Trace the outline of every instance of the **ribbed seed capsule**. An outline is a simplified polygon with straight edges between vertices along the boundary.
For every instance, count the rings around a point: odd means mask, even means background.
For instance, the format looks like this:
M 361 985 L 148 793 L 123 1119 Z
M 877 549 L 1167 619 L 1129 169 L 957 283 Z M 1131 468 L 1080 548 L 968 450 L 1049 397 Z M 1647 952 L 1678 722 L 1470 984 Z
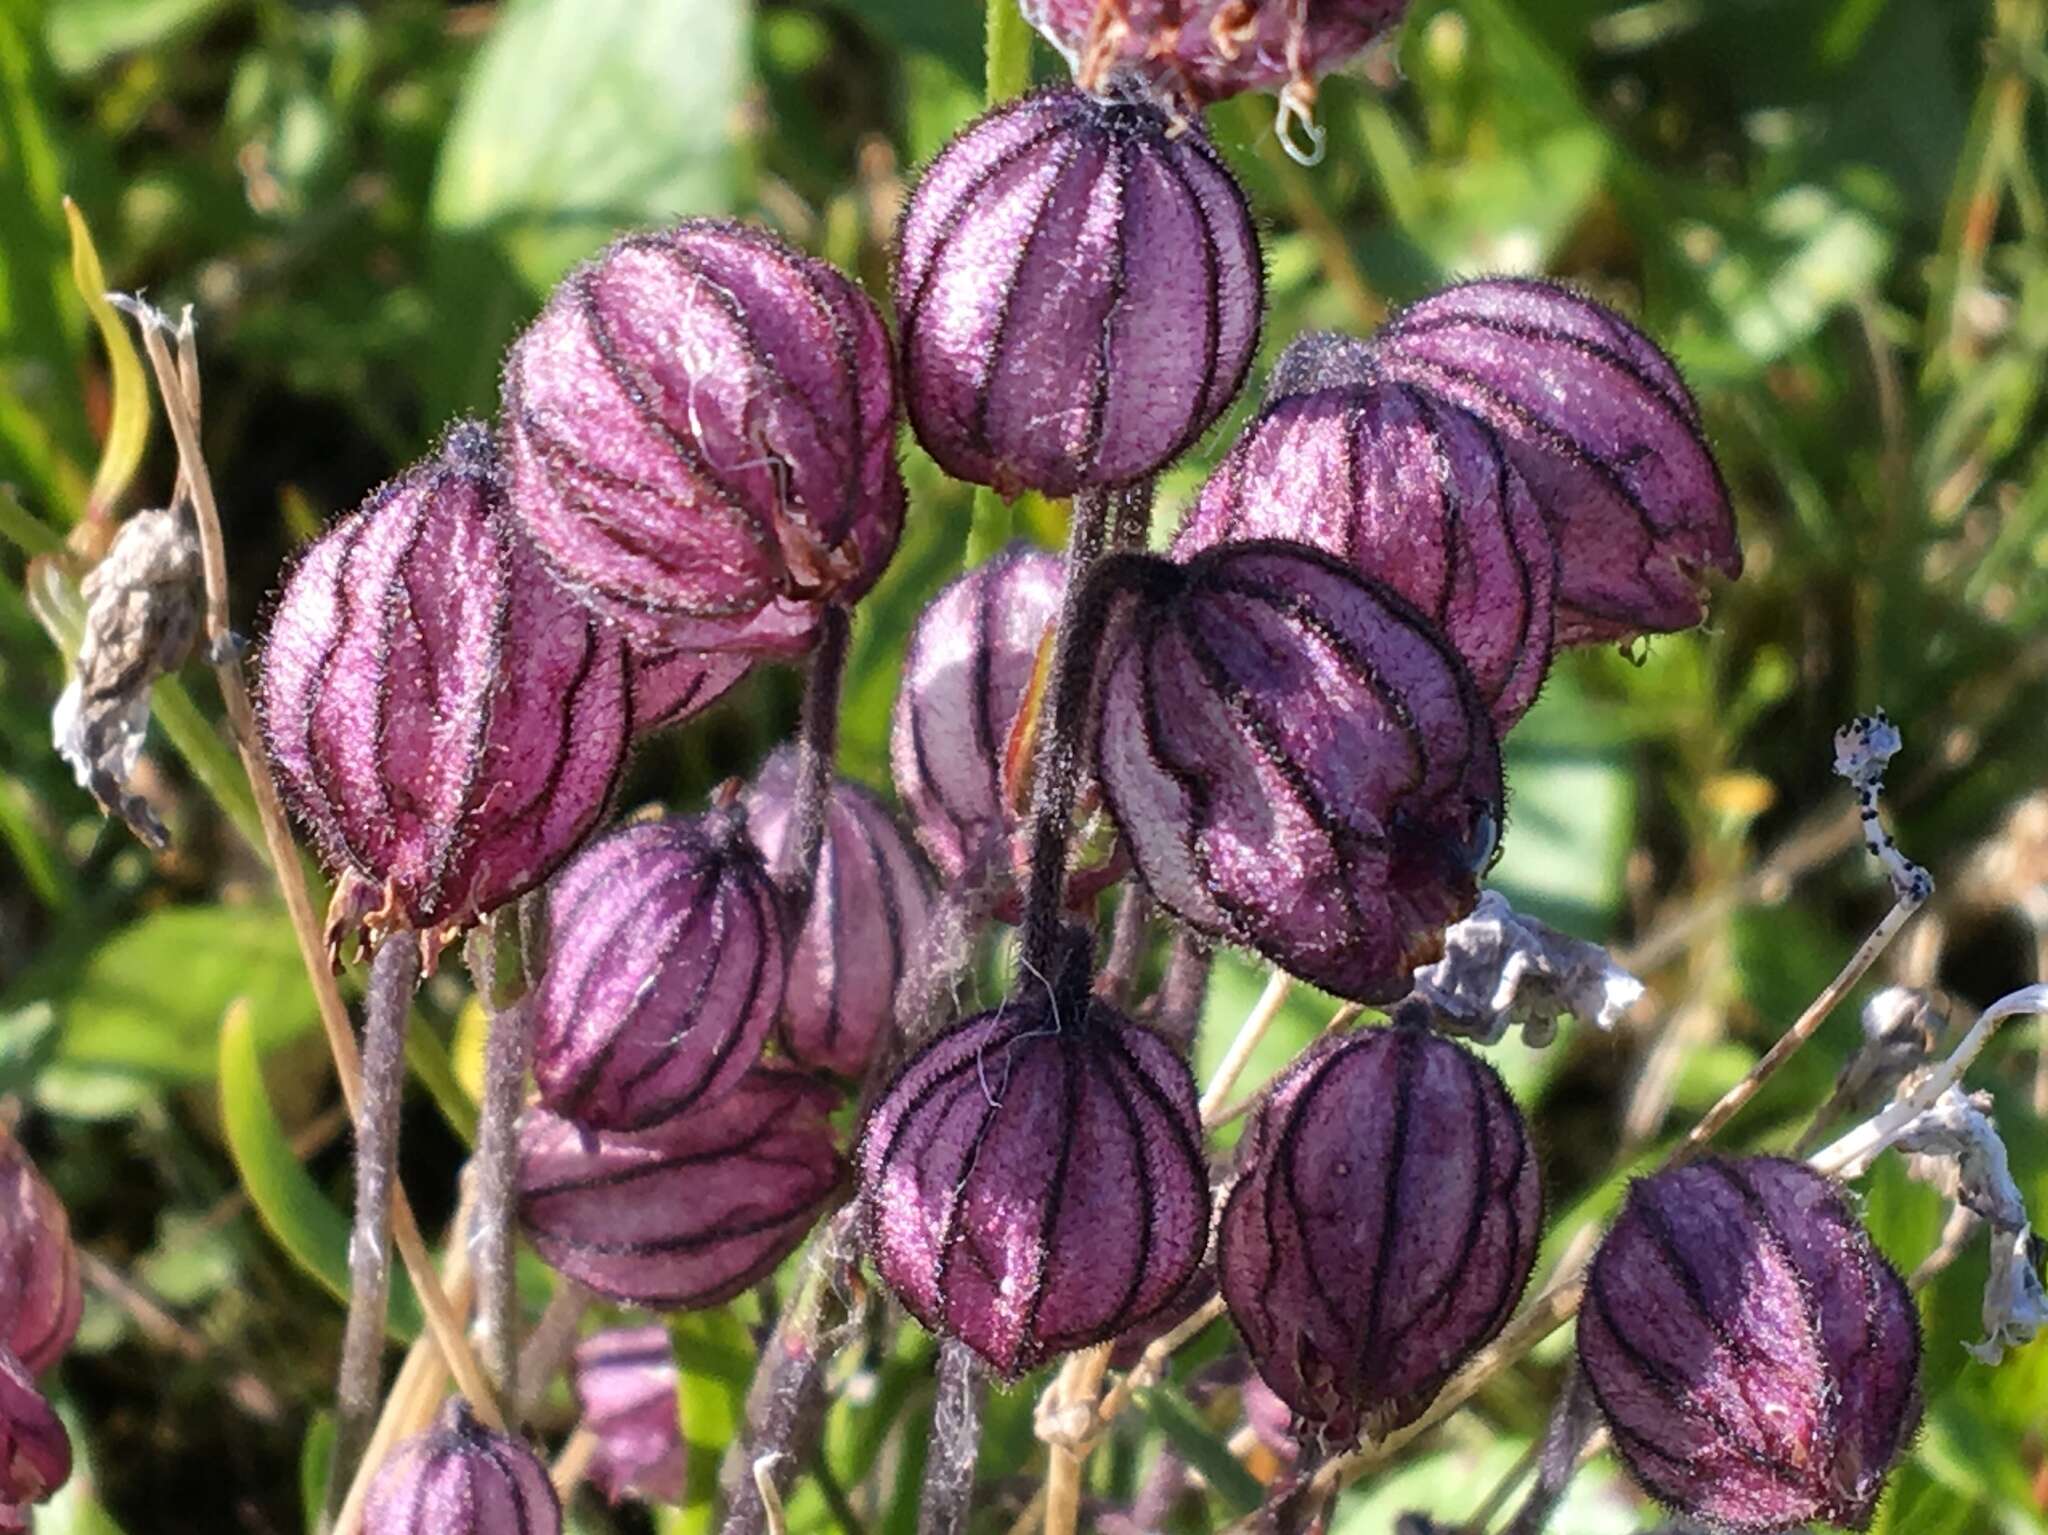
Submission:
M 782 1001 L 786 956 L 781 901 L 737 808 L 727 806 L 703 815 L 632 824 L 605 836 L 568 865 L 547 891 L 547 949 L 532 1000 L 535 1076 L 543 1103 L 591 1128 L 629 1130 L 646 1127 L 732 1090 L 760 1055 Z
M 1197 1269 L 1208 1239 L 1208 1188 L 1193 1083 L 1185 1064 L 1163 1041 L 1089 994 L 1086 941 L 1071 946 L 1050 992 L 1034 980 L 1002 1007 L 960 1023 L 926 1046 L 902 1071 L 870 1117 L 856 1157 L 867 1251 L 884 1281 L 926 1328 L 967 1344 L 999 1374 L 1013 1378 L 1050 1356 L 1110 1340 L 1172 1304 Z
M 841 274 L 758 229 L 695 218 L 662 232 L 626 236 L 568 276 L 509 354 L 501 387 L 510 504 L 558 576 L 648 648 L 788 655 L 808 646 L 825 602 L 851 603 L 870 587 L 896 549 L 905 501 L 894 448 L 897 408 L 890 343 L 875 305 Z
M 845 1175 L 828 1119 L 840 1096 L 818 1080 L 790 1071 L 757 1066 L 725 1098 L 636 1133 L 593 1132 L 540 1109 L 530 1110 L 521 1132 L 520 1219 L 538 1254 L 558 1271 L 615 1300 L 662 1310 L 720 1305 L 768 1273 L 800 1243 Z
M 1298 1416 L 1334 1445 L 1381 1435 L 1418 1417 L 1456 1368 L 1501 1328 L 1526 1285 L 1540 1237 L 1542 1194 L 1522 1118 L 1496 1073 L 1473 1053 L 1422 1028 L 1366 1029 L 1316 1044 L 1285 1072 L 1256 1110 L 1239 1150 L 1237 1177 L 1219 1223 L 1218 1267 L 1222 1292 L 1261 1377 Z
M 1292 343 L 1277 366 L 1266 404 L 1210 477 L 1183 521 L 1173 552 L 1181 559 L 1222 542 L 1275 537 L 1312 544 L 1393 589 L 1428 614 L 1466 663 L 1499 731 L 1504 733 L 1534 701 L 1550 663 L 1555 621 L 1553 602 L 1558 553 L 1540 511 L 1492 428 L 1432 395 L 1376 376 L 1367 344 L 1340 335 L 1313 332 Z
M 665 1327 L 657 1324 L 633 1328 L 610 1328 L 589 1337 L 576 1348 L 571 1365 L 572 1386 L 582 1415 L 581 1426 L 596 1436 L 597 1446 L 588 1471 L 591 1479 L 614 1503 L 629 1497 L 664 1503 L 679 1503 L 685 1495 L 686 1455 L 679 1415 L 679 1378 L 672 1339 Z
M 431 1430 L 401 1442 L 375 1474 L 364 1507 L 362 1526 L 365 1535 L 559 1535 L 562 1525 L 561 1507 L 545 1466 L 524 1441 L 484 1428 L 460 1399 L 450 1401 Z
M 585 838 L 607 807 L 626 747 L 629 709 L 625 647 L 556 586 L 500 507 L 488 434 L 466 421 L 450 428 L 436 455 L 386 485 L 310 547 L 290 575 L 272 617 L 262 653 L 260 700 L 265 740 L 284 791 L 333 868 L 383 899 L 382 922 L 425 931 L 459 926 L 538 884 Z
M 676 724 L 706 709 L 746 676 L 754 661 L 744 654 L 641 650 L 629 648 L 633 730 L 636 737 Z
M 1006 104 L 967 127 L 932 163 L 912 195 L 901 224 L 895 289 L 910 419 L 921 442 L 948 473 L 1011 494 L 1030 488 L 1055 496 L 1132 482 L 1153 473 L 1191 445 L 1238 392 L 1257 342 L 1263 281 L 1260 252 L 1244 195 L 1197 125 L 1175 125 L 1157 108 L 1049 88 Z
M 1693 397 L 1669 358 L 1641 332 L 1609 309 L 1559 285 L 1531 279 L 1490 279 L 1451 287 L 1400 312 L 1372 341 L 1374 363 L 1388 377 L 1431 392 L 1468 411 L 1500 434 L 1549 522 L 1558 550 L 1558 642 L 1592 643 L 1693 627 L 1704 617 L 1701 581 L 1709 570 L 1734 579 L 1743 568 L 1732 509 Z
M 1855 1217 L 1838 1185 L 1802 1163 L 1772 1158 L 1702 1159 L 1637 1182 L 1594 1259 L 1578 1321 L 1578 1357 L 1620 1454 L 1649 1493 L 1687 1517 L 1732 1531 L 1777 1531 L 1818 1521 L 1860 1529 L 1868 1525 L 1893 1462 L 1919 1420 L 1919 1326 L 1911 1296 Z
M 52 1189 L 31 1164 L 24 1149 L 0 1127 L 0 1348 L 11 1352 L 31 1376 L 42 1374 L 56 1362 L 76 1333 L 82 1305 L 78 1258 L 69 1230 L 68 1215 Z
M 1502 820 L 1502 782 L 1494 729 L 1463 663 L 1427 618 L 1393 592 L 1310 547 L 1276 541 L 1219 545 L 1183 565 L 1132 557 L 1104 647 L 1107 676 L 1098 695 L 1097 765 L 1105 798 L 1135 864 L 1158 900 L 1193 928 L 1254 949 L 1288 972 L 1351 999 L 1380 1003 L 1404 994 L 1414 969 L 1440 954 L 1443 929 L 1472 908 Z
M 13 1518 L 17 1528 L 26 1528 L 25 1506 L 48 1498 L 68 1481 L 73 1463 L 69 1437 L 59 1417 L 36 1387 L 30 1373 L 10 1351 L 0 1347 L 0 1530 Z
M 802 1065 L 856 1078 L 864 1072 L 892 1016 L 896 988 L 909 963 L 929 912 L 930 892 L 924 867 L 909 839 L 884 806 L 865 788 L 841 779 L 832 785 L 826 815 L 826 831 L 805 924 L 792 943 L 778 1036 L 786 1053 Z M 786 853 L 797 785 L 797 753 L 787 747 L 771 755 L 744 799 L 755 842 L 772 868 Z

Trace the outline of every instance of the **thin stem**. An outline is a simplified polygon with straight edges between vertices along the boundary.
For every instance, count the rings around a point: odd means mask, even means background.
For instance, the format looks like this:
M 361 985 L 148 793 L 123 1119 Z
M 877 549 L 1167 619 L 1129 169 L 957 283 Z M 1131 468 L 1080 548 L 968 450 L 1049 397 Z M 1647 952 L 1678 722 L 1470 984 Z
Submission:
M 572 1434 L 551 1466 L 549 1476 L 557 1496 L 565 1505 L 586 1474 L 601 1445 L 600 1436 L 589 1427 L 579 1426 Z
M 1017 0 L 986 0 L 986 100 L 992 106 L 1023 93 L 1030 86 L 1032 33 L 1022 14 Z
M 1589 1459 L 1587 1452 L 1601 1432 L 1599 1411 L 1575 1363 L 1569 1367 L 1542 1440 L 1536 1480 L 1503 1535 L 1542 1535 L 1581 1466 Z
M 1121 1008 L 1128 1009 L 1145 958 L 1155 905 L 1145 886 L 1134 880 L 1128 883 L 1117 906 L 1109 950 L 1095 983 L 1097 992 Z
M 789 906 L 793 926 L 800 927 L 807 913 L 825 836 L 833 774 L 836 766 L 841 692 L 851 633 L 849 610 L 835 604 L 827 607 L 820 621 L 818 639 L 809 665 L 799 733 L 797 779 L 788 839 L 780 878 Z
M 950 1338 L 941 1344 L 937 1368 L 937 1393 L 924 1473 L 917 1529 L 920 1535 L 964 1535 L 972 1507 L 976 1464 L 980 1447 L 983 1373 L 971 1349 Z
M 1214 960 L 1214 945 L 1191 930 L 1182 928 L 1175 933 L 1152 1021 L 1157 1029 L 1185 1052 L 1191 1049 L 1204 1012 Z
M 515 1372 L 518 1386 L 513 1415 L 519 1423 L 531 1420 L 556 1376 L 561 1372 L 575 1347 L 581 1323 L 594 1301 L 590 1292 L 572 1280 L 562 1279 L 520 1352 Z
M 1075 1535 L 1078 1519 L 1083 1467 L 1098 1416 L 1097 1397 L 1113 1346 L 1101 1345 L 1071 1356 L 1063 1367 L 1054 1389 L 1061 1419 L 1086 1417 L 1076 1436 L 1078 1443 L 1053 1443 L 1046 1482 L 1045 1535 Z
M 476 994 L 488 1017 L 482 1100 L 471 1172 L 477 1190 L 471 1232 L 480 1299 L 478 1317 L 483 1367 L 502 1401 L 517 1401 L 518 1319 L 515 1255 L 518 1153 L 517 1124 L 524 1102 L 530 1037 L 524 1000 L 499 1011 L 495 994 L 498 929 L 495 919 L 487 919 L 471 930 L 464 950 Z
M 1201 1116 L 1205 1128 L 1211 1127 L 1221 1113 L 1233 1087 L 1283 1007 L 1293 983 L 1292 977 L 1274 970 L 1253 1009 L 1247 1016 L 1218 1066 L 1200 1101 Z
M 376 1423 L 390 1280 L 389 1226 L 405 1071 L 404 1040 L 411 1002 L 420 978 L 419 948 L 414 935 L 402 930 L 384 939 L 371 961 L 365 1005 L 362 1095 L 356 1117 L 355 1210 L 350 1242 L 350 1294 L 338 1380 L 335 1439 L 328 1486 L 328 1511 L 337 1514 Z

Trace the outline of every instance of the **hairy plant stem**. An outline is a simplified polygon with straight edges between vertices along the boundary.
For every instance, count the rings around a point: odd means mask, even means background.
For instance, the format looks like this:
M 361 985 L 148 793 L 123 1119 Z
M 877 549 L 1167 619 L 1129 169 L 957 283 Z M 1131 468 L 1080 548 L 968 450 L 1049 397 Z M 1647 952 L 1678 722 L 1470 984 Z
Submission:
M 851 634 L 851 614 L 845 607 L 828 605 L 820 619 L 818 639 L 809 664 L 798 738 L 797 776 L 788 837 L 778 877 L 788 904 L 793 931 L 800 928 L 807 914 L 826 832 L 832 781 L 836 765 L 841 693 Z
M 565 1366 L 577 1343 L 580 1325 L 595 1299 L 590 1292 L 574 1281 L 563 1277 L 520 1352 L 515 1372 L 518 1385 L 511 1416 L 519 1423 L 531 1420 L 547 1394 L 549 1386 Z
M 1185 927 L 1175 932 L 1151 1021 L 1157 1029 L 1185 1053 L 1191 1049 L 1205 1009 L 1214 959 L 1213 944 Z
M 1126 888 L 1117 906 L 1109 950 L 1096 980 L 1096 992 L 1127 1011 L 1131 1006 L 1139 972 L 1144 963 L 1155 905 L 1144 886 L 1134 880 Z
M 372 959 L 366 991 L 361 1094 L 356 1120 L 354 1219 L 349 1243 L 350 1293 L 338 1379 L 335 1435 L 326 1506 L 330 1519 L 337 1515 L 375 1425 L 380 1397 L 382 1355 L 390 1286 L 389 1226 L 405 1070 L 404 1043 L 410 1006 L 420 978 L 419 947 L 414 934 L 402 930 L 381 941 Z
M 1590 1458 L 1589 1452 L 1603 1438 L 1599 1411 L 1575 1361 L 1568 1366 L 1536 1460 L 1537 1477 L 1503 1535 L 1542 1535 L 1581 1466 Z
M 482 1100 L 470 1172 L 475 1184 L 475 1204 L 470 1231 L 479 1294 L 478 1319 L 481 1362 L 501 1400 L 509 1404 L 517 1401 L 518 1327 L 515 1256 L 518 1148 L 517 1124 L 524 1101 L 530 1042 L 526 1003 L 521 999 L 500 1011 L 496 995 L 498 923 L 490 917 L 473 928 L 465 944 L 465 956 L 476 994 L 488 1018 Z
M 963 1344 L 949 1339 L 941 1343 L 937 1367 L 937 1390 L 921 1493 L 917 1535 L 964 1535 L 971 1507 L 980 1441 L 983 1372 L 973 1352 Z

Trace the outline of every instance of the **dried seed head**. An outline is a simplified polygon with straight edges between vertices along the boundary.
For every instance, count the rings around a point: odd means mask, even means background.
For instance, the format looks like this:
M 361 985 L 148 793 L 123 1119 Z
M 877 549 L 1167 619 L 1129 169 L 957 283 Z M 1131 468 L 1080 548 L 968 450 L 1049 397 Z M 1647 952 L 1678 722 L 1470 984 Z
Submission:
M 611 1328 L 591 1336 L 578 1346 L 572 1358 L 571 1381 L 582 1415 L 582 1426 L 596 1435 L 598 1444 L 588 1472 L 591 1478 L 614 1503 L 629 1497 L 664 1503 L 680 1503 L 685 1493 L 686 1453 L 679 1419 L 679 1378 L 671 1339 L 665 1327 Z
M 263 650 L 260 698 L 265 741 L 283 788 L 330 863 L 376 889 L 387 924 L 426 931 L 460 925 L 541 882 L 589 834 L 608 804 L 628 739 L 628 693 L 624 647 L 555 585 L 498 505 L 488 434 L 474 422 L 452 426 L 435 455 L 376 492 L 362 509 L 324 534 L 301 558 L 280 595 Z
M 433 1429 L 401 1442 L 376 1473 L 364 1504 L 363 1535 L 559 1535 L 562 1525 L 561 1507 L 544 1465 L 525 1441 L 485 1429 L 458 1398 L 447 1403 Z
M 538 1254 L 557 1271 L 614 1300 L 659 1309 L 692 1309 L 721 1304 L 769 1272 L 801 1242 L 845 1174 L 827 1118 L 840 1100 L 829 1086 L 794 1072 L 756 1066 L 725 1098 L 636 1133 L 592 1132 L 538 1108 L 529 1111 L 521 1130 L 520 1219 Z
M 1414 968 L 1439 956 L 1444 928 L 1472 908 L 1502 820 L 1502 782 L 1493 726 L 1462 662 L 1426 617 L 1386 587 L 1305 545 L 1265 541 L 1219 545 L 1179 567 L 1162 560 L 1134 561 L 1105 645 L 1108 678 L 1099 691 L 1097 760 L 1104 796 L 1137 868 L 1161 903 L 1194 928 L 1257 950 L 1285 970 L 1345 997 L 1376 1003 L 1403 995 Z
M 625 236 L 569 276 L 509 353 L 501 389 L 511 507 L 559 577 L 646 647 L 788 655 L 807 647 L 825 602 L 851 603 L 869 588 L 896 549 L 905 501 L 895 450 L 897 407 L 890 343 L 874 304 L 841 274 L 756 228 L 694 218 L 663 232 Z
M 1229 170 L 1194 124 L 1175 125 L 1153 106 L 1103 100 L 1073 89 L 1047 89 L 1004 105 L 969 126 L 933 161 L 912 196 L 901 224 L 896 289 L 910 419 L 921 442 L 947 472 L 1011 495 L 1028 488 L 1056 496 L 1132 482 L 1153 473 L 1188 448 L 1238 392 L 1256 345 L 1262 299 L 1262 263 L 1248 207 Z
M 544 1104 L 592 1129 L 642 1129 L 732 1090 L 757 1059 L 782 1001 L 786 960 L 781 902 L 738 809 L 729 806 L 695 817 L 630 824 L 605 836 L 567 865 L 547 891 L 547 943 L 541 976 L 532 996 L 536 1081 Z
M 1552 658 L 1557 551 L 1537 506 L 1492 428 L 1428 393 L 1373 376 L 1366 344 L 1324 332 L 1301 337 L 1282 357 L 1265 407 L 1208 480 L 1183 522 L 1174 550 L 1182 559 L 1220 542 L 1279 537 L 1312 544 L 1390 587 L 1428 614 L 1464 660 L 1502 733 L 1533 703 Z
M 32 1377 L 48 1370 L 69 1345 L 79 1323 L 82 1300 L 77 1251 L 71 1240 L 67 1213 L 51 1188 L 35 1169 L 22 1148 L 4 1128 L 0 1128 L 0 1350 L 10 1351 Z
M 1918 1318 L 1905 1286 L 1865 1233 L 1836 1184 L 1804 1164 L 1774 1158 L 1706 1159 L 1666 1170 L 1632 1185 L 1625 1207 L 1595 1256 L 1578 1322 L 1578 1357 L 1621 1455 L 1648 1492 L 1681 1514 L 1730 1531 L 1775 1531 L 1819 1521 L 1861 1529 L 1869 1523 L 1890 1466 L 1918 1421 Z
M 72 1456 L 68 1434 L 53 1408 L 37 1389 L 27 1368 L 8 1350 L 0 1346 L 0 1526 L 22 1506 L 42 1501 L 62 1487 L 71 1473 Z
M 1736 578 L 1743 564 L 1727 490 L 1706 440 L 1698 406 L 1669 358 L 1645 335 L 1609 309 L 1559 285 L 1531 279 L 1492 279 L 1454 286 L 1403 311 L 1385 325 L 1371 344 L 1374 364 L 1385 376 L 1430 392 L 1468 411 L 1500 435 L 1548 521 L 1558 549 L 1558 642 L 1584 644 L 1689 628 L 1704 618 L 1701 582 L 1708 570 Z
M 1034 976 L 1002 1007 L 956 1025 L 920 1051 L 897 1077 L 867 1123 L 857 1157 L 866 1245 L 880 1276 L 925 1327 L 967 1344 L 997 1372 L 1012 1379 L 1048 1357 L 1112 1339 L 1172 1304 L 1197 1269 L 1208 1239 L 1208 1187 L 1193 1083 L 1185 1064 L 1163 1041 L 1089 994 L 1086 939 L 1071 943 L 1050 986 Z
M 1542 1192 L 1522 1117 L 1496 1073 L 1473 1053 L 1420 1028 L 1368 1029 L 1314 1045 L 1285 1072 L 1256 1110 L 1239 1150 L 1238 1172 L 1219 1225 L 1218 1266 L 1223 1294 L 1261 1377 L 1298 1417 L 1332 1444 L 1381 1435 L 1418 1417 L 1455 1369 L 1503 1326 L 1528 1280 L 1540 1237 Z
M 923 864 L 900 826 L 874 795 L 860 786 L 840 779 L 832 787 L 811 904 L 803 927 L 792 943 L 778 1036 L 786 1052 L 800 1064 L 857 1078 L 864 1072 L 891 1019 L 896 988 L 911 959 L 928 915 L 930 891 Z M 771 867 L 786 855 L 797 784 L 797 753 L 786 748 L 770 756 L 744 800 L 757 844 Z

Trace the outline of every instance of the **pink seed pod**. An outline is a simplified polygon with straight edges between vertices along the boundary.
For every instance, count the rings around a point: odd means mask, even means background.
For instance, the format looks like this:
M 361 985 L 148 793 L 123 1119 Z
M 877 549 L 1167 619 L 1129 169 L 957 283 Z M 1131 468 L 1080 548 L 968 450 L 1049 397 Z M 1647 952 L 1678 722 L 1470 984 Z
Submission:
M 70 1235 L 67 1211 L 16 1140 L 0 1127 L 0 1348 L 11 1352 L 31 1377 L 46 1372 L 68 1347 L 76 1331 L 83 1305 L 77 1252 Z
M 547 892 L 547 941 L 541 976 L 533 992 L 534 1075 L 547 1107 L 593 1129 L 639 1130 L 730 1092 L 757 1060 L 782 1002 L 786 958 L 782 904 L 739 809 L 729 805 L 698 816 L 630 824 L 595 842 L 565 868 Z
M 879 1274 L 912 1314 L 929 1329 L 968 1345 L 999 1374 L 1012 1379 L 1048 1357 L 1113 1339 L 1173 1304 L 1192 1277 L 1207 1247 L 1209 1198 L 1194 1087 L 1187 1066 L 1165 1042 L 1089 994 L 1087 944 L 1071 944 L 1052 986 L 1032 979 L 1002 1007 L 958 1024 L 919 1051 L 896 1078 L 867 1123 L 856 1158 L 866 1246 Z
M 401 1442 L 374 1475 L 364 1506 L 363 1535 L 558 1535 L 563 1525 L 560 1505 L 545 1466 L 524 1440 L 493 1432 L 478 1422 L 461 1399 L 448 1402 L 432 1429 Z
M 852 603 L 870 587 L 895 551 L 905 505 L 894 445 L 898 410 L 890 342 L 874 304 L 841 274 L 757 228 L 693 218 L 663 232 L 625 236 L 569 276 L 509 353 L 501 386 L 509 503 L 557 576 L 648 648 L 789 655 L 807 648 L 825 603 Z
M 8 1350 L 0 1347 L 0 1527 L 24 1506 L 45 1500 L 65 1484 L 73 1467 L 69 1436 L 53 1408 L 36 1387 L 28 1369 Z
M 1338 68 L 1399 21 L 1408 0 L 1023 0 L 1024 15 L 1067 60 L 1080 84 L 1091 90 L 1131 83 L 1161 99 L 1192 108 L 1252 90 L 1283 89 L 1305 106 L 1313 98 L 1315 82 Z
M 1548 520 L 1558 549 L 1558 642 L 1583 645 L 1693 627 L 1704 618 L 1702 579 L 1708 571 L 1739 577 L 1742 558 L 1727 490 L 1705 436 L 1697 404 L 1669 358 L 1637 329 L 1603 306 L 1558 284 L 1528 279 L 1493 279 L 1453 286 L 1399 313 L 1374 337 L 1373 361 L 1385 376 L 1431 392 L 1468 411 L 1499 433 Z
M 1108 673 L 1098 695 L 1097 766 L 1105 798 L 1137 869 L 1160 902 L 1196 930 L 1254 949 L 1290 973 L 1355 1001 L 1386 1002 L 1404 994 L 1414 969 L 1439 957 L 1444 929 L 1472 908 L 1501 823 L 1503 787 L 1494 729 L 1462 661 L 1428 619 L 1390 589 L 1305 544 L 1258 541 L 1216 546 L 1183 565 L 1131 556 L 1103 649 Z
M 813 897 L 803 928 L 792 941 L 778 1037 L 787 1055 L 804 1066 L 855 1078 L 863 1074 L 892 1018 L 896 988 L 910 962 L 928 916 L 931 894 L 923 864 L 905 833 L 876 797 L 859 785 L 840 779 L 831 788 Z M 787 854 L 797 783 L 797 754 L 787 747 L 769 757 L 744 799 L 755 841 L 771 867 Z
M 259 692 L 264 738 L 283 790 L 332 867 L 383 903 L 376 923 L 426 932 L 458 927 L 540 883 L 586 837 L 606 809 L 626 752 L 629 708 L 624 647 L 555 585 L 499 507 L 489 437 L 475 422 L 451 426 L 435 456 L 392 481 L 307 549 L 282 590 L 264 644 Z
M 1618 1450 L 1645 1490 L 1680 1514 L 1732 1532 L 1777 1531 L 1818 1521 L 1862 1530 L 1870 1522 L 1890 1468 L 1918 1421 L 1920 1340 L 1916 1310 L 1903 1282 L 1871 1242 L 1837 1184 L 1804 1164 L 1775 1158 L 1708 1158 L 1666 1170 L 1632 1185 L 1625 1207 L 1595 1256 L 1578 1322 L 1578 1358 Z
M 657 652 L 629 649 L 633 731 L 636 738 L 673 725 L 704 711 L 747 675 L 753 664 L 752 658 L 739 654 L 680 651 Z
M 1053 87 L 1005 104 L 968 126 L 930 165 L 910 199 L 900 227 L 896 293 L 910 420 L 922 444 L 948 473 L 1011 495 L 1030 488 L 1055 497 L 1142 480 L 1187 450 L 1237 393 L 1256 347 L 1264 286 L 1261 258 L 1247 203 L 1226 165 L 1195 124 L 1174 124 L 1157 108 Z
M 1540 1238 L 1543 1193 L 1521 1115 L 1495 1072 L 1472 1052 L 1423 1028 L 1370 1028 L 1315 1044 L 1286 1071 L 1259 1105 L 1239 1149 L 1237 1176 L 1219 1224 L 1218 1266 L 1222 1292 L 1261 1377 L 1301 1420 L 1335 1445 L 1382 1435 L 1417 1418 L 1461 1363 L 1499 1331 L 1526 1285 Z
M 628 1497 L 663 1503 L 679 1503 L 685 1494 L 686 1454 L 679 1417 L 679 1376 L 668 1330 L 660 1325 L 610 1328 L 583 1341 L 572 1356 L 571 1383 L 582 1414 L 582 1425 L 598 1438 L 588 1474 L 614 1504 Z
M 1367 344 L 1332 333 L 1310 333 L 1292 344 L 1279 362 L 1265 406 L 1207 481 L 1183 522 L 1173 552 L 1181 559 L 1225 541 L 1278 537 L 1311 544 L 1389 586 L 1428 615 L 1463 659 L 1502 734 L 1533 704 L 1551 661 L 1555 619 L 1553 603 L 1558 554 L 1540 511 L 1492 428 L 1424 391 L 1375 377 Z
M 828 1118 L 840 1096 L 819 1080 L 785 1070 L 757 1066 L 726 1097 L 638 1133 L 590 1131 L 541 1109 L 530 1110 L 521 1131 L 520 1219 L 538 1254 L 555 1270 L 614 1300 L 656 1309 L 694 1309 L 721 1304 L 766 1275 L 801 1242 L 845 1177 Z

